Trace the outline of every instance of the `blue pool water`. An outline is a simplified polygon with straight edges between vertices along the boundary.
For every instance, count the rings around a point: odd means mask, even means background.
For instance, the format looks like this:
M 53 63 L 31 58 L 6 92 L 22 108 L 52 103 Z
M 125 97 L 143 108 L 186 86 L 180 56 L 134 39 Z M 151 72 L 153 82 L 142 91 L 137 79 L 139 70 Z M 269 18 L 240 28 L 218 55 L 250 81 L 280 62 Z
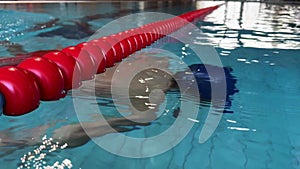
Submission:
M 266 168 L 274 169 L 291 168 L 300 168 L 300 136 L 299 127 L 300 111 L 299 107 L 300 97 L 299 65 L 300 61 L 300 5 L 231 2 L 227 2 L 203 20 L 194 23 L 202 31 L 190 30 L 185 32 L 184 36 L 189 37 L 195 46 L 201 49 L 208 44 L 210 51 L 216 51 L 220 57 L 223 66 L 231 67 L 237 80 L 236 86 L 239 91 L 232 96 L 232 104 L 229 109 L 232 113 L 223 114 L 220 122 L 210 138 L 205 143 L 199 143 L 199 137 L 203 128 L 209 107 L 209 103 L 200 103 L 199 113 L 193 126 L 184 139 L 171 149 L 161 154 L 145 158 L 129 158 L 115 155 L 105 150 L 92 141 L 78 147 L 64 149 L 51 153 L 47 152 L 46 165 L 50 165 L 68 159 L 72 162 L 73 168 L 110 168 L 117 169 L 121 168 L 202 169 L 245 168 L 249 169 Z M 75 21 L 85 21 L 90 25 L 90 29 L 95 30 L 121 16 L 137 12 L 149 11 L 156 12 L 164 12 L 176 15 L 184 12 L 217 4 L 222 2 L 198 1 L 191 4 L 147 3 L 124 2 L 120 3 L 76 4 L 36 4 L 32 6 L 28 5 L 5 5 L 0 12 L 1 21 L 0 38 L 1 42 L 0 51 L 0 56 L 12 56 L 19 52 L 58 48 L 76 44 L 88 39 L 91 32 L 72 27 Z M 63 126 L 78 122 L 78 118 L 74 108 L 72 97 L 77 97 L 70 94 L 58 101 L 42 102 L 38 109 L 26 115 L 18 117 L 1 116 L 0 135 L 0 162 L 8 168 L 17 168 L 21 163 L 20 157 L 36 149 L 38 145 L 27 145 L 40 139 L 45 135 L 51 137 L 52 131 Z M 194 52 L 183 43 L 165 38 L 148 48 L 157 48 L 169 51 L 180 57 L 184 56 L 184 62 L 189 65 L 200 62 Z M 148 126 L 138 126 L 140 129 L 124 133 L 132 137 L 147 137 L 155 135 L 169 128 L 175 120 L 171 113 L 160 117 Z M 122 104 L 114 104 L 115 100 L 105 97 L 98 97 L 96 101 L 102 112 L 107 116 L 117 116 L 115 107 L 122 107 Z M 171 92 L 166 96 L 169 100 L 166 109 L 172 110 L 179 93 Z M 87 106 L 85 116 L 79 118 L 89 120 L 95 118 L 95 111 Z M 92 20 L 83 17 L 98 14 L 107 14 Z M 51 23 L 43 29 L 39 28 L 41 21 Z M 77 36 L 73 36 L 71 29 L 83 32 Z M 80 96 L 80 100 L 89 100 L 89 96 Z M 170 69 L 174 71 L 179 69 L 171 64 Z M 158 53 L 156 57 L 164 58 L 163 54 Z M 143 17 L 135 24 L 143 23 Z M 182 51 L 183 47 L 187 47 L 186 51 Z

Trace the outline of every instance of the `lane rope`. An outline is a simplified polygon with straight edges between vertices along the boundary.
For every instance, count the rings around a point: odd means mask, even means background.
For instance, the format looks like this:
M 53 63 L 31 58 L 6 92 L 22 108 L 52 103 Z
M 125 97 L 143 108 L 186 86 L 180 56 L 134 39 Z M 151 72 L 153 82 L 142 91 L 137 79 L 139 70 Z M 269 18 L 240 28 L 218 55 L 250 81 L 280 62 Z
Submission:
M 167 35 L 176 31 L 193 21 L 197 19 L 201 19 L 219 7 L 220 5 L 214 6 L 193 11 L 182 14 L 177 17 L 167 19 L 146 24 L 140 27 L 92 40 L 87 42 L 83 42 L 75 46 L 70 46 L 66 47 L 60 51 L 56 50 L 44 51 L 38 51 L 12 58 L 0 59 L 0 89 L 0 113 L 9 116 L 19 116 L 30 112 L 38 108 L 41 100 L 50 101 L 59 99 L 65 97 L 68 90 L 74 89 L 80 87 L 82 81 L 93 79 L 96 74 L 105 72 L 105 69 L 114 65 L 135 52 L 140 50 L 148 46 Z

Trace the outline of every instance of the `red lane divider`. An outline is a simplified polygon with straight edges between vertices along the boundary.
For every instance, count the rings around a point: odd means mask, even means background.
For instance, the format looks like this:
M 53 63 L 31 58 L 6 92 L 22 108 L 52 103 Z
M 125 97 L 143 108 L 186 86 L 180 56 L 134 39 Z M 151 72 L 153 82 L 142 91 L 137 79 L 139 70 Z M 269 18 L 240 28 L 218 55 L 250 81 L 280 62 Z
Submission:
M 82 76 L 81 70 L 79 64 L 76 60 L 76 59 L 60 51 L 51 51 L 42 56 L 54 62 L 58 67 L 62 73 L 64 81 L 64 90 L 68 91 L 69 90 L 73 88 L 77 88 L 81 86 L 81 78 L 82 80 L 81 74 Z
M 82 77 L 81 81 L 82 80 L 89 80 L 94 78 L 94 74 L 95 74 L 97 69 L 96 68 L 95 63 L 92 58 L 86 50 L 79 48 L 81 47 L 74 46 L 70 46 L 63 49 L 62 48 L 62 52 L 63 52 L 75 58 L 76 60 L 79 64 L 82 74 L 81 73 Z
M 30 72 L 36 82 L 37 82 L 39 90 L 40 95 L 40 99 L 45 101 L 56 100 L 62 97 L 64 89 L 64 81 L 63 76 L 60 69 L 59 68 L 54 62 L 46 58 L 42 57 L 38 57 L 34 56 L 35 57 L 28 58 L 21 62 L 17 67 L 22 68 Z
M 202 18 L 220 6 L 215 6 L 185 13 L 176 17 L 143 25 L 141 27 L 128 30 L 115 34 L 86 42 L 81 43 L 75 46 L 70 46 L 65 48 L 60 51 L 55 50 L 49 51 L 39 51 L 24 55 L 19 56 L 12 58 L 0 59 L 0 66 L 7 65 L 13 66 L 5 66 L 0 68 L 0 95 L 4 95 L 4 100 L 0 100 L 4 105 L 3 110 L 3 114 L 10 116 L 16 116 L 25 114 L 37 108 L 40 100 L 57 100 L 65 96 L 68 90 L 80 87 L 81 81 L 93 79 L 96 73 L 104 73 L 106 68 L 114 66 L 116 62 L 120 62 L 131 54 L 148 46 L 157 40 L 179 29 L 195 19 Z
M 6 66 L 1 68 L 0 69 L 0 90 L 3 95 L 5 100 L 5 104 L 3 108 L 3 113 L 7 115 L 14 116 L 20 115 L 32 111 L 38 107 L 40 98 L 40 94 L 38 86 L 32 75 L 26 70 L 13 66 Z
M 106 59 L 102 53 L 102 52 L 95 44 L 86 42 L 83 42 L 79 44 L 76 46 L 82 49 L 87 51 L 93 60 L 95 64 L 95 65 L 99 65 L 96 72 L 97 74 L 105 72 L 106 66 Z

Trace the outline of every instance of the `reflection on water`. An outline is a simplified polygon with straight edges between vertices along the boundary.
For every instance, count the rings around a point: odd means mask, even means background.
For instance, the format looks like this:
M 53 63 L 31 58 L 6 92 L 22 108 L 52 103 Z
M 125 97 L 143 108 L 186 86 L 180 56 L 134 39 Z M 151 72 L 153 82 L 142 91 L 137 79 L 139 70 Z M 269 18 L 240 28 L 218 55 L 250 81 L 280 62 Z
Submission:
M 247 47 L 271 49 L 273 48 L 282 49 L 291 49 L 300 48 L 300 6 L 284 5 L 274 5 L 262 3 L 227 2 L 216 11 L 207 17 L 210 22 L 199 23 L 206 37 L 208 37 L 209 41 L 204 43 L 214 45 L 226 49 L 232 50 L 238 47 Z M 206 2 L 199 1 L 199 6 L 203 6 Z M 196 43 L 204 44 L 200 38 Z
M 198 164 L 202 164 L 208 168 L 223 168 L 221 164 L 226 164 L 232 168 L 270 168 L 274 169 L 289 168 L 299 168 L 299 145 L 300 141 L 298 127 L 299 129 L 299 109 L 296 105 L 299 101 L 300 89 L 299 72 L 300 26 L 299 19 L 300 5 L 295 5 L 236 2 L 226 2 L 220 9 L 208 16 L 204 22 L 196 23 L 201 27 L 206 38 L 197 38 L 196 43 L 214 44 L 218 51 L 224 65 L 229 65 L 234 69 L 234 73 L 238 80 L 237 86 L 240 91 L 235 97 L 232 108 L 236 114 L 231 115 L 227 114 L 223 115 L 223 120 L 213 139 L 204 146 L 198 146 L 204 149 L 209 146 L 210 150 L 203 150 L 202 153 L 208 154 L 209 158 L 201 160 Z M 198 162 L 194 158 L 189 164 L 195 164 Z M 197 151 L 193 150 L 195 155 Z

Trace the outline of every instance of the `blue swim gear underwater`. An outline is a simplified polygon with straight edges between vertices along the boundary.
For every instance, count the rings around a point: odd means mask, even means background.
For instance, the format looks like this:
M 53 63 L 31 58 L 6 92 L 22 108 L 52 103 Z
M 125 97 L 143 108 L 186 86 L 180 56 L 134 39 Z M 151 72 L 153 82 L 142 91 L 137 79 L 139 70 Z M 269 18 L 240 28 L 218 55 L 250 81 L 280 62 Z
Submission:
M 231 105 L 232 97 L 230 97 L 239 91 L 236 87 L 236 83 L 237 81 L 236 77 L 232 74 L 232 68 L 228 67 L 222 67 L 204 64 L 194 64 L 189 66 L 189 68 L 192 73 L 193 74 L 188 74 L 184 71 L 176 73 L 175 77 L 176 81 L 180 80 L 183 87 L 189 87 L 191 84 L 193 79 L 195 79 L 197 83 L 198 87 L 198 90 L 200 94 L 200 99 L 203 100 L 207 101 L 211 101 L 212 97 L 211 95 L 212 91 L 212 87 L 211 86 L 217 87 L 217 86 L 222 84 L 226 84 L 226 98 L 225 109 L 229 109 Z M 211 71 L 209 75 L 207 69 Z M 221 74 L 219 72 L 225 72 Z M 223 111 L 226 112 L 231 112 L 229 111 Z

